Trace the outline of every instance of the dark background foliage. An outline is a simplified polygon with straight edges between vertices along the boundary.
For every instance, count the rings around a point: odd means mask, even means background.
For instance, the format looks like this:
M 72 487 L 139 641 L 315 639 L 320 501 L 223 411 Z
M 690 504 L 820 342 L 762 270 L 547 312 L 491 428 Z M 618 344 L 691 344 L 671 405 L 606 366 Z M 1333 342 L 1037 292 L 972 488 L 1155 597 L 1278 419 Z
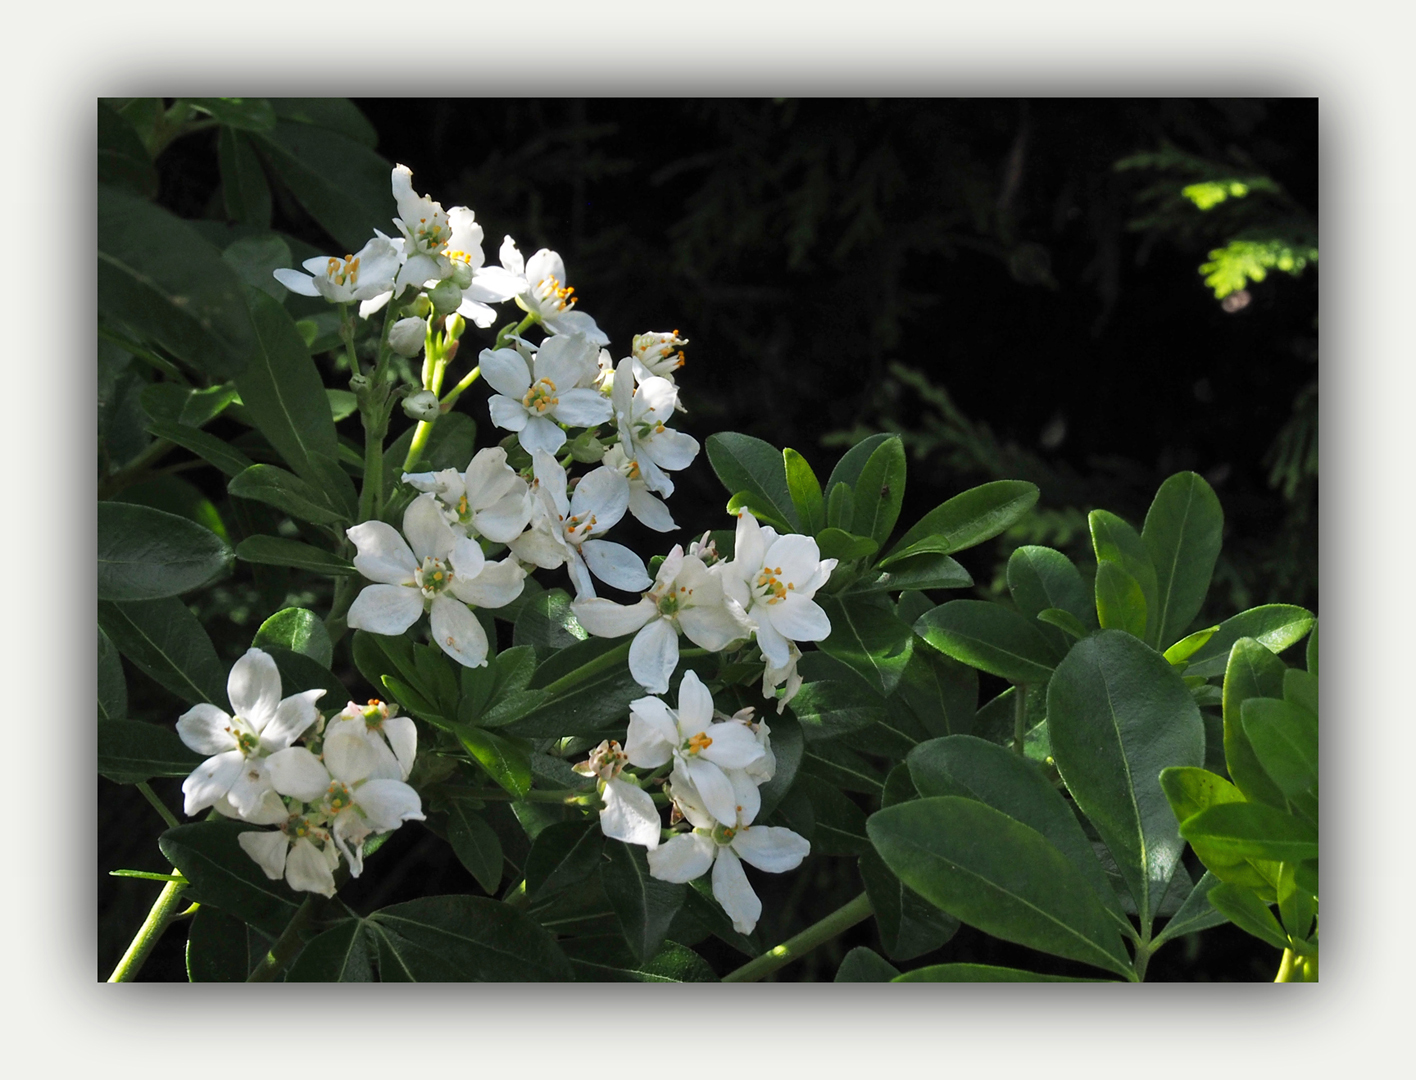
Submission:
M 1315 100 L 399 100 L 358 101 L 378 131 L 380 154 L 414 169 L 416 190 L 475 209 L 492 263 L 503 234 L 513 234 L 525 256 L 546 245 L 564 256 L 571 285 L 622 357 L 633 333 L 676 328 L 691 340 L 680 378 L 689 412 L 680 425 L 701 441 L 716 430 L 740 430 L 801 451 L 823 478 L 855 432 L 901 430 L 912 457 L 903 523 L 977 482 L 1010 476 L 1037 482 L 1043 496 L 1030 520 L 963 559 L 987 596 L 1010 549 L 1020 543 L 1049 543 L 1086 562 L 1085 511 L 1104 506 L 1138 525 L 1160 481 L 1179 468 L 1203 473 L 1226 510 L 1225 546 L 1205 615 L 1218 620 L 1252 604 L 1287 601 L 1317 610 L 1317 269 L 1270 276 L 1221 305 L 1196 268 L 1231 236 L 1317 225 L 1317 106 Z M 353 906 L 476 888 L 445 846 L 416 825 L 398 831 L 380 857 L 379 874 L 347 889 Z M 852 860 L 815 856 L 796 874 L 755 878 L 764 901 L 763 939 L 821 917 L 860 891 Z M 1199 980 L 1272 978 L 1271 951 L 1230 925 L 1187 939 L 1156 956 L 1149 978 Z M 1114 167 L 1129 156 L 1164 148 L 1213 167 L 1270 177 L 1284 196 L 1203 213 L 1174 196 L 1195 175 Z M 164 871 L 152 841 L 161 824 L 135 791 L 100 781 L 100 864 Z M 160 159 L 161 202 L 184 217 L 218 216 L 214 134 L 178 140 Z M 145 886 L 100 878 L 100 971 L 105 977 L 151 901 Z M 725 494 L 702 458 L 678 477 L 671 508 L 685 533 L 723 527 Z M 211 630 L 233 660 L 267 612 L 250 568 L 239 566 L 221 601 L 229 632 Z M 927 962 L 983 961 L 1065 972 L 1073 966 L 964 930 Z M 781 975 L 829 980 L 846 947 L 877 944 L 869 922 Z M 331 240 L 277 190 L 275 227 L 331 251 Z M 182 978 L 180 929 L 149 960 L 143 979 Z M 720 972 L 740 961 L 710 940 L 700 948 Z M 628 522 L 631 545 L 652 553 L 663 541 Z M 466 400 L 488 446 L 492 430 L 475 391 Z M 159 691 L 130 674 L 130 688 L 163 706 Z

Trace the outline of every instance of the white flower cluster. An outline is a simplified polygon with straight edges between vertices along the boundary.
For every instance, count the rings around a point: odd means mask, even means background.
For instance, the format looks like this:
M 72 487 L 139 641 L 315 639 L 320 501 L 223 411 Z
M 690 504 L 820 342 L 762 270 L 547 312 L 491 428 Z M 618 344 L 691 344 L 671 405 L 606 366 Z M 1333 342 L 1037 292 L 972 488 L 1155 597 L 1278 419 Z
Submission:
M 406 783 L 416 752 L 417 733 L 411 719 L 395 715 L 396 708 L 374 701 L 363 707 L 352 702 L 325 726 L 315 703 L 326 691 L 312 690 L 282 698 L 281 678 L 273 658 L 254 647 L 233 665 L 226 688 L 235 716 L 203 702 L 182 715 L 176 724 L 179 737 L 195 752 L 212 755 L 183 781 L 184 811 L 190 816 L 212 807 L 225 816 L 276 829 L 241 832 L 238 843 L 273 881 L 284 877 L 292 889 L 334 895 L 334 872 L 342 853 L 354 878 L 362 872 L 362 845 L 368 836 L 397 829 L 403 821 L 424 819 L 418 794 Z M 303 736 L 310 745 L 293 745 Z
M 761 808 L 759 786 L 773 778 L 775 766 L 766 722 L 752 723 L 752 709 L 716 720 L 712 696 L 691 670 L 680 681 L 677 711 L 655 696 L 633 701 L 625 746 L 612 741 L 601 743 L 575 771 L 599 777 L 603 808 L 599 817 L 604 836 L 647 847 L 651 875 L 667 882 L 689 882 L 712 870 L 712 891 L 740 933 L 751 933 L 763 909 L 742 868 L 742 860 L 767 873 L 793 870 L 811 850 L 808 841 L 790 829 L 752 824 Z M 661 843 L 661 821 L 652 796 L 623 775 L 626 765 L 655 770 L 671 764 L 669 792 L 673 808 L 671 822 L 687 821 L 693 831 L 678 831 Z

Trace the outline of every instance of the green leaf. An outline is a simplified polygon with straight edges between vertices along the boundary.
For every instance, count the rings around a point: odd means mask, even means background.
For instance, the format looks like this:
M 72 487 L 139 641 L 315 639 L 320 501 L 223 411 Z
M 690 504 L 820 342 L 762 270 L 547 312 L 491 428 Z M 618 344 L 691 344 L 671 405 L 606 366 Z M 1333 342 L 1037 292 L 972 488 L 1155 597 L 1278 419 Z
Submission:
M 360 919 L 345 919 L 317 936 L 306 945 L 287 972 L 286 982 L 320 982 L 333 983 L 373 981 L 372 957 L 369 952 L 364 920 Z
M 1098 564 L 1111 561 L 1137 582 L 1141 589 L 1149 624 L 1156 622 L 1151 613 L 1157 610 L 1158 589 L 1155 569 L 1141 535 L 1127 522 L 1115 514 L 1102 510 L 1093 510 L 1087 518 Z
M 810 801 L 814 820 L 814 828 L 811 838 L 813 852 L 830 855 L 859 855 L 870 849 L 865 826 L 866 817 L 859 807 L 836 787 L 815 777 L 799 773 L 794 788 Z
M 349 520 L 344 510 L 331 505 L 322 491 L 312 486 L 294 474 L 273 465 L 256 464 L 239 474 L 228 483 L 228 490 L 231 495 L 266 503 L 293 517 L 318 525 L 343 525 Z
M 531 689 L 540 692 L 543 701 L 527 713 L 504 725 L 507 732 L 526 738 L 557 738 L 592 733 L 623 726 L 628 717 L 629 703 L 645 693 L 630 674 L 625 660 L 592 666 L 589 675 L 575 677 L 553 692 L 547 687 L 582 667 L 589 667 L 606 654 L 624 649 L 623 645 L 601 639 L 592 639 L 562 650 L 540 666 L 533 677 Z
M 1142 530 L 1143 542 L 1156 573 L 1156 604 L 1151 608 L 1151 646 L 1158 648 L 1179 638 L 1198 614 L 1205 599 L 1221 544 L 1224 520 L 1221 505 L 1210 485 L 1194 471 L 1174 474 L 1162 483 L 1149 509 Z
M 520 981 L 566 981 L 573 978 L 571 967 L 552 936 L 529 917 L 499 901 L 465 895 L 429 896 L 375 911 L 365 922 L 377 943 L 380 980 L 432 982 L 461 981 L 515 982 Z
M 759 787 L 761 803 L 757 820 L 765 820 L 775 810 L 794 782 L 804 751 L 804 736 L 801 726 L 791 714 L 771 716 L 769 726 L 771 747 L 775 760 L 775 771 L 772 779 Z
M 890 958 L 897 961 L 907 961 L 940 948 L 954 936 L 960 925 L 958 919 L 934 906 L 905 886 L 874 850 L 868 850 L 860 855 L 859 870 L 873 909 L 882 947 Z
M 376 229 L 385 227 L 394 208 L 390 188 L 390 164 L 368 147 L 339 132 L 310 124 L 279 120 L 272 131 L 255 136 L 278 176 L 300 203 L 345 251 L 358 251 Z
M 1318 717 L 1307 709 L 1289 702 L 1265 698 L 1251 698 L 1243 702 L 1241 712 L 1243 729 L 1260 764 L 1268 775 L 1290 800 L 1318 789 Z
M 521 796 L 530 790 L 532 781 L 529 751 L 522 743 L 478 728 L 460 728 L 457 735 L 462 744 L 493 780 L 511 794 Z
M 854 490 L 867 463 L 871 456 L 880 445 L 889 439 L 899 437 L 891 433 L 881 433 L 869 436 L 858 443 L 843 455 L 831 473 L 825 488 L 825 495 L 829 504 L 836 490 L 844 487 L 848 495 Z M 849 528 L 848 524 L 840 527 Z
M 376 130 L 354 103 L 347 98 L 271 98 L 270 102 L 278 119 L 309 124 L 334 131 L 371 149 L 377 145 L 378 138 Z
M 305 543 L 272 536 L 256 535 L 243 540 L 235 550 L 236 557 L 249 563 L 280 566 L 332 576 L 359 576 L 352 564 L 332 553 Z
M 1297 864 L 1285 863 L 1281 867 L 1277 892 L 1280 918 L 1289 935 L 1299 941 L 1307 941 L 1317 912 L 1317 896 L 1297 883 Z
M 895 565 L 893 570 L 871 575 L 853 585 L 851 591 L 859 593 L 889 590 L 953 589 L 970 587 L 974 581 L 966 569 L 949 555 L 927 554 L 911 558 Z M 823 558 L 828 556 L 823 546 Z
M 513 641 L 516 646 L 534 646 L 538 656 L 543 658 L 549 654 L 586 640 L 589 636 L 571 611 L 571 597 L 563 589 L 553 589 L 536 595 L 524 604 L 514 624 Z
M 1011 596 L 1021 613 L 1036 618 L 1047 609 L 1059 609 L 1070 613 L 1080 624 L 1093 628 L 1093 605 L 1080 572 L 1064 554 L 1051 548 L 1026 544 L 1014 551 L 1007 564 L 1006 577 Z
M 853 508 L 854 504 L 852 488 L 847 484 L 842 483 L 830 488 L 827 502 L 826 521 L 828 526 L 843 532 L 848 531 L 852 525 L 854 513 Z
M 533 905 L 558 892 L 584 882 L 605 862 L 602 854 L 603 838 L 598 823 L 576 820 L 547 825 L 535 837 L 525 864 L 526 889 Z
M 284 286 L 274 278 L 274 270 L 290 267 L 293 261 L 288 245 L 282 237 L 273 234 L 238 239 L 223 250 L 222 257 L 237 273 L 246 285 L 263 293 L 280 303 L 288 293 Z
M 1039 982 L 1104 982 L 1109 980 L 1102 980 L 1042 974 L 1020 969 L 991 965 L 968 963 L 953 963 L 928 966 L 904 973 L 890 981 L 897 982 L 999 982 L 1016 983 Z
M 155 777 L 185 777 L 201 764 L 203 757 L 188 749 L 172 727 L 134 720 L 117 719 L 98 721 L 98 772 L 116 783 L 135 783 Z
M 1316 622 L 1312 613 L 1303 608 L 1290 605 L 1274 604 L 1253 608 L 1225 620 L 1211 638 L 1191 656 L 1186 673 L 1193 676 L 1211 677 L 1224 674 L 1233 645 L 1241 638 L 1252 638 L 1275 654 L 1282 652 L 1302 639 Z
M 256 348 L 256 339 L 238 275 L 221 260 L 219 252 L 189 225 L 162 208 L 102 184 L 98 191 L 98 304 L 101 315 L 128 326 L 202 372 L 219 378 L 240 373 Z
M 958 661 L 1016 683 L 1045 683 L 1050 678 L 1060 653 L 1033 620 L 997 603 L 971 600 L 954 600 L 927 612 L 915 622 L 914 631 L 934 648 Z
M 146 199 L 155 198 L 158 192 L 158 178 L 151 157 L 134 127 L 124 116 L 100 101 L 97 114 L 97 174 L 100 185 L 111 185 Z
M 1210 639 L 1219 628 L 1218 625 L 1199 630 L 1176 642 L 1164 651 L 1163 656 L 1173 665 L 1179 665 L 1187 662 L 1190 657 Z
M 879 565 L 883 568 L 908 556 L 927 552 L 950 554 L 975 546 L 998 535 L 1021 518 L 1037 502 L 1038 490 L 1035 485 L 1022 481 L 995 481 L 968 490 L 955 496 L 928 513 L 905 533 Z
M 1130 964 L 1116 925 L 1092 889 L 1062 853 L 1037 832 L 982 803 L 961 797 L 935 797 L 888 807 L 871 816 L 867 824 L 870 839 L 886 864 L 906 885 L 955 917 L 996 937 L 1131 976 Z
M 929 733 L 935 737 L 970 733 L 973 727 L 978 703 L 978 676 L 976 670 L 932 649 L 915 649 L 901 680 L 898 693 L 903 702 Z
M 1225 674 L 1222 699 L 1225 760 L 1231 779 L 1248 800 L 1283 809 L 1287 804 L 1282 791 L 1264 769 L 1243 727 L 1242 704 L 1250 698 L 1281 698 L 1286 665 L 1266 647 L 1253 639 L 1241 638 L 1232 646 Z
M 872 554 L 879 549 L 878 543 L 872 539 L 855 535 L 839 528 L 832 527 L 821 530 L 817 537 L 818 546 L 822 559 L 835 558 L 843 562 L 863 558 Z M 733 509 L 730 503 L 729 510 Z
M 1263 804 L 1230 802 L 1213 805 L 1186 820 L 1180 827 L 1181 835 L 1192 842 L 1201 841 L 1220 854 L 1233 860 L 1254 859 L 1278 862 L 1295 862 L 1318 857 L 1318 834 L 1315 826 L 1301 819 Z
M 201 906 L 193 917 L 188 933 L 185 954 L 189 982 L 245 982 L 249 971 L 246 927 L 241 921 L 214 907 Z
M 503 853 L 500 841 L 495 831 L 463 801 L 451 800 L 449 804 L 447 839 L 458 859 L 488 894 L 495 894 L 501 882 L 503 869 Z
M 222 125 L 244 130 L 262 132 L 272 130 L 276 121 L 276 116 L 268 100 L 261 98 L 187 98 L 187 102 L 216 119 Z
M 915 747 L 906 758 L 911 780 L 922 797 L 955 796 L 975 799 L 1037 831 L 1068 859 L 1106 907 L 1120 914 L 1120 906 L 1087 836 L 1067 802 L 1035 763 L 1001 746 L 965 734 L 928 741 Z
M 1317 716 L 1319 712 L 1319 678 L 1310 672 L 1290 667 L 1284 672 L 1283 695 L 1284 700 Z
M 271 936 L 280 935 L 303 900 L 282 881 L 272 881 L 239 845 L 238 836 L 254 827 L 230 821 L 212 820 L 182 825 L 159 836 L 159 846 L 163 854 L 191 882 L 186 894 L 191 900 L 217 907 Z
M 825 740 L 866 728 L 886 718 L 887 703 L 858 681 L 846 682 L 824 680 L 804 684 L 787 706 L 800 722 L 802 734 L 810 741 Z
M 1105 560 L 1098 563 L 1095 585 L 1095 603 L 1098 622 L 1102 628 L 1122 630 L 1140 639 L 1145 639 L 1149 619 L 1147 603 L 1140 583 L 1116 562 Z
M 270 188 L 261 164 L 248 136 L 228 127 L 223 127 L 218 134 L 218 166 L 222 184 L 221 191 L 227 215 L 237 222 L 263 229 L 269 228 L 272 217 L 272 201 Z
M 1305 664 L 1307 671 L 1315 678 L 1319 676 L 1319 663 L 1318 624 L 1316 619 L 1313 624 L 1306 649 Z
M 118 651 L 106 633 L 100 627 L 97 631 L 97 713 L 99 721 L 124 719 L 127 713 L 127 696 L 126 681 Z
M 452 412 L 442 416 L 434 427 L 416 467 L 420 471 L 436 471 L 450 467 L 465 472 L 474 454 L 476 424 L 466 413 Z M 403 467 L 418 425 L 411 425 L 386 448 L 384 455 L 385 492 L 394 491 L 401 482 Z
M 858 534 L 872 538 L 878 544 L 883 545 L 890 535 L 898 518 L 904 492 L 907 467 L 902 440 L 897 436 L 892 436 L 881 443 L 871 454 L 853 486 L 853 528 Z
M 1055 608 L 1048 608 L 1038 613 L 1037 618 L 1041 621 L 1058 628 L 1076 640 L 1080 640 L 1090 633 L 1089 629 L 1069 611 Z
M 233 477 L 253 465 L 251 459 L 224 441 L 198 429 L 182 423 L 155 420 L 147 423 L 147 430 L 155 436 L 167 439 L 185 448 L 211 464 L 227 475 Z
M 209 702 L 224 708 L 227 673 L 201 623 L 179 599 L 167 598 L 158 601 L 98 602 L 98 622 L 120 652 L 146 674 L 187 703 Z
M 782 455 L 770 444 L 750 436 L 733 432 L 719 432 L 709 436 L 706 443 L 707 454 L 713 470 L 729 492 L 745 492 L 753 501 L 752 505 L 759 506 L 773 514 L 793 532 L 802 532 L 802 525 L 791 499 Z
M 1286 949 L 1289 944 L 1287 936 L 1267 905 L 1250 890 L 1233 884 L 1224 883 L 1216 886 L 1209 892 L 1209 900 L 1212 905 L 1243 930 L 1279 949 Z
M 717 982 L 717 977 L 705 961 L 690 949 L 668 940 L 652 958 L 642 962 L 635 957 L 618 935 L 593 935 L 562 940 L 561 945 L 575 971 L 577 982 L 633 982 L 658 983 Z
M 1163 769 L 1160 775 L 1160 782 L 1182 831 L 1184 822 L 1210 806 L 1225 803 L 1243 803 L 1245 798 L 1238 789 L 1218 775 L 1201 768 L 1180 767 Z M 1276 875 L 1277 869 L 1265 861 L 1256 866 L 1249 860 L 1208 844 L 1203 840 L 1191 840 L 1196 854 L 1215 878 L 1243 885 L 1262 888 Z
M 1114 857 L 1140 914 L 1143 935 L 1163 898 L 1183 849 L 1176 823 L 1158 777 L 1167 766 L 1200 765 L 1204 758 L 1204 723 L 1188 689 L 1171 665 L 1137 639 L 1120 631 L 1104 630 L 1076 644 L 1057 668 L 1047 689 L 1047 718 L 1054 762 L 1078 807 L 1086 814 Z
M 806 534 L 813 536 L 821 532 L 824 526 L 824 503 L 820 484 L 806 459 L 794 449 L 788 448 L 783 450 L 783 460 L 790 497 Z
M 631 952 L 640 962 L 659 953 L 670 923 L 684 902 L 687 891 L 686 885 L 662 881 L 650 876 L 646 853 L 642 847 L 607 838 L 604 849 L 607 860 L 601 868 L 601 879 Z
M 829 741 L 815 744 L 804 753 L 801 768 L 803 773 L 820 779 L 843 791 L 852 791 L 878 797 L 883 791 L 885 777 L 877 768 L 840 741 Z
M 98 596 L 100 600 L 137 601 L 173 597 L 208 584 L 227 571 L 234 557 L 228 544 L 209 529 L 185 518 L 144 506 L 118 502 L 98 502 Z
M 842 961 L 833 980 L 837 983 L 872 982 L 891 982 L 899 973 L 898 969 L 872 950 L 868 948 L 858 946 L 850 950 Z
M 763 951 L 759 935 L 756 931 L 751 935 L 743 935 L 734 930 L 731 921 L 711 892 L 710 875 L 705 875 L 689 883 L 683 910 L 716 937 L 745 955 L 754 958 L 761 955 Z
M 272 646 L 280 647 L 309 657 L 325 667 L 331 666 L 333 654 L 332 643 L 323 621 L 313 612 L 303 608 L 293 607 L 281 610 L 263 622 L 253 639 L 253 647 L 266 649 Z
M 1214 908 L 1209 899 L 1209 892 L 1219 884 L 1219 879 L 1208 870 L 1194 886 L 1180 907 L 1150 945 L 1153 951 L 1165 942 L 1181 936 L 1219 925 L 1226 921 L 1226 916 Z
M 891 606 L 877 598 L 846 596 L 842 598 L 818 596 L 817 601 L 831 622 L 831 634 L 817 645 L 819 649 L 850 667 L 864 678 L 867 683 L 884 696 L 892 693 L 900 680 L 914 647 L 914 633 L 896 617 Z

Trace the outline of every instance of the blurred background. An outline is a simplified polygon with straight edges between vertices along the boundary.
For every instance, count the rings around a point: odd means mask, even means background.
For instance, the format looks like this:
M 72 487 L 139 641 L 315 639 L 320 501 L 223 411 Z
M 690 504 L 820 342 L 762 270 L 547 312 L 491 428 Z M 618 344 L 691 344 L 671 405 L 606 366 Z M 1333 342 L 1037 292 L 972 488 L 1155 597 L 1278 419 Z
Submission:
M 963 554 L 980 596 L 999 595 L 1007 556 L 1021 543 L 1047 544 L 1090 566 L 1086 511 L 1103 506 L 1139 526 L 1157 486 L 1175 470 L 1195 469 L 1215 487 L 1226 513 L 1224 546 L 1204 616 L 1216 622 L 1248 606 L 1277 601 L 1318 609 L 1317 554 L 1317 100 L 429 100 L 358 100 L 383 159 L 411 167 L 416 191 L 476 210 L 491 263 L 505 233 L 528 255 L 547 246 L 564 256 L 570 285 L 622 357 L 633 333 L 676 329 L 691 341 L 678 379 L 688 411 L 678 425 L 702 442 L 714 431 L 737 430 L 801 451 L 823 479 L 846 447 L 872 431 L 899 431 L 911 456 L 902 527 L 960 490 L 994 478 L 1030 479 L 1042 490 L 1036 511 L 995 542 Z M 114 866 L 165 872 L 152 840 L 162 823 L 135 791 L 100 780 L 99 972 L 106 978 L 158 888 L 105 876 Z M 436 892 L 479 891 L 445 845 L 415 825 L 398 831 L 380 856 L 380 876 L 352 883 L 347 900 L 358 908 Z M 823 916 L 859 891 L 852 860 L 816 856 L 796 875 L 760 876 L 764 938 Z M 1149 979 L 1271 980 L 1277 954 L 1230 926 L 1187 938 L 1154 958 Z M 159 202 L 187 219 L 223 218 L 216 133 L 182 137 L 158 158 Z M 664 539 L 627 520 L 622 540 L 647 553 L 724 523 L 725 493 L 702 457 L 677 477 L 671 508 L 683 532 Z M 239 562 L 235 576 L 204 599 L 218 650 L 234 661 L 266 615 L 270 587 Z M 975 960 L 1086 975 L 1080 968 L 964 930 L 937 953 L 909 964 Z M 274 183 L 271 227 L 291 238 L 292 252 L 345 250 Z M 876 944 L 869 921 L 780 975 L 829 981 L 847 947 Z M 182 929 L 172 931 L 148 963 L 143 979 L 182 979 Z M 158 716 L 184 707 L 129 668 L 129 693 Z M 198 473 L 181 482 L 223 515 L 223 485 Z M 479 425 L 478 446 L 498 441 L 476 389 L 462 400 Z M 722 971 L 738 956 L 710 939 L 697 948 Z M 469 329 L 458 377 L 493 333 Z M 181 781 L 152 783 L 174 805 Z M 340 425 L 358 439 L 357 416 Z

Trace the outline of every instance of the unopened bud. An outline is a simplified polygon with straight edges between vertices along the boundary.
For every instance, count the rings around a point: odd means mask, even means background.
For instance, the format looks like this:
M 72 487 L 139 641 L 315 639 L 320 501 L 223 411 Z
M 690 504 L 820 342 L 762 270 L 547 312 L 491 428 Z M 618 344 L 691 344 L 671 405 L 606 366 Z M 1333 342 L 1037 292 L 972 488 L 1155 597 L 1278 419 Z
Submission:
M 401 319 L 394 323 L 389 332 L 389 343 L 394 351 L 405 357 L 411 358 L 417 355 L 424 346 L 427 327 L 424 319 L 409 317 Z
M 462 301 L 462 289 L 451 280 L 443 280 L 428 294 L 434 310 L 438 315 L 447 315 L 455 312 Z
M 368 377 L 362 374 L 357 373 L 352 375 L 349 381 L 349 388 L 356 393 L 361 393 L 369 387 L 370 383 Z
M 461 315 L 455 313 L 446 318 L 444 325 L 447 338 L 451 341 L 455 341 L 459 339 L 465 330 L 466 323 Z
M 605 447 L 595 436 L 592 431 L 585 431 L 568 443 L 567 448 L 576 462 L 585 463 L 598 463 L 603 459 L 605 452 Z
M 449 277 L 460 289 L 465 289 L 472 283 L 472 269 L 468 264 L 459 260 L 453 260 Z
M 410 306 L 414 313 L 420 317 L 425 318 L 432 312 L 433 308 L 432 304 L 427 295 L 420 292 Z
M 421 390 L 404 398 L 402 405 L 405 413 L 414 419 L 422 421 L 432 421 L 440 415 L 440 407 L 437 395 L 428 390 Z

